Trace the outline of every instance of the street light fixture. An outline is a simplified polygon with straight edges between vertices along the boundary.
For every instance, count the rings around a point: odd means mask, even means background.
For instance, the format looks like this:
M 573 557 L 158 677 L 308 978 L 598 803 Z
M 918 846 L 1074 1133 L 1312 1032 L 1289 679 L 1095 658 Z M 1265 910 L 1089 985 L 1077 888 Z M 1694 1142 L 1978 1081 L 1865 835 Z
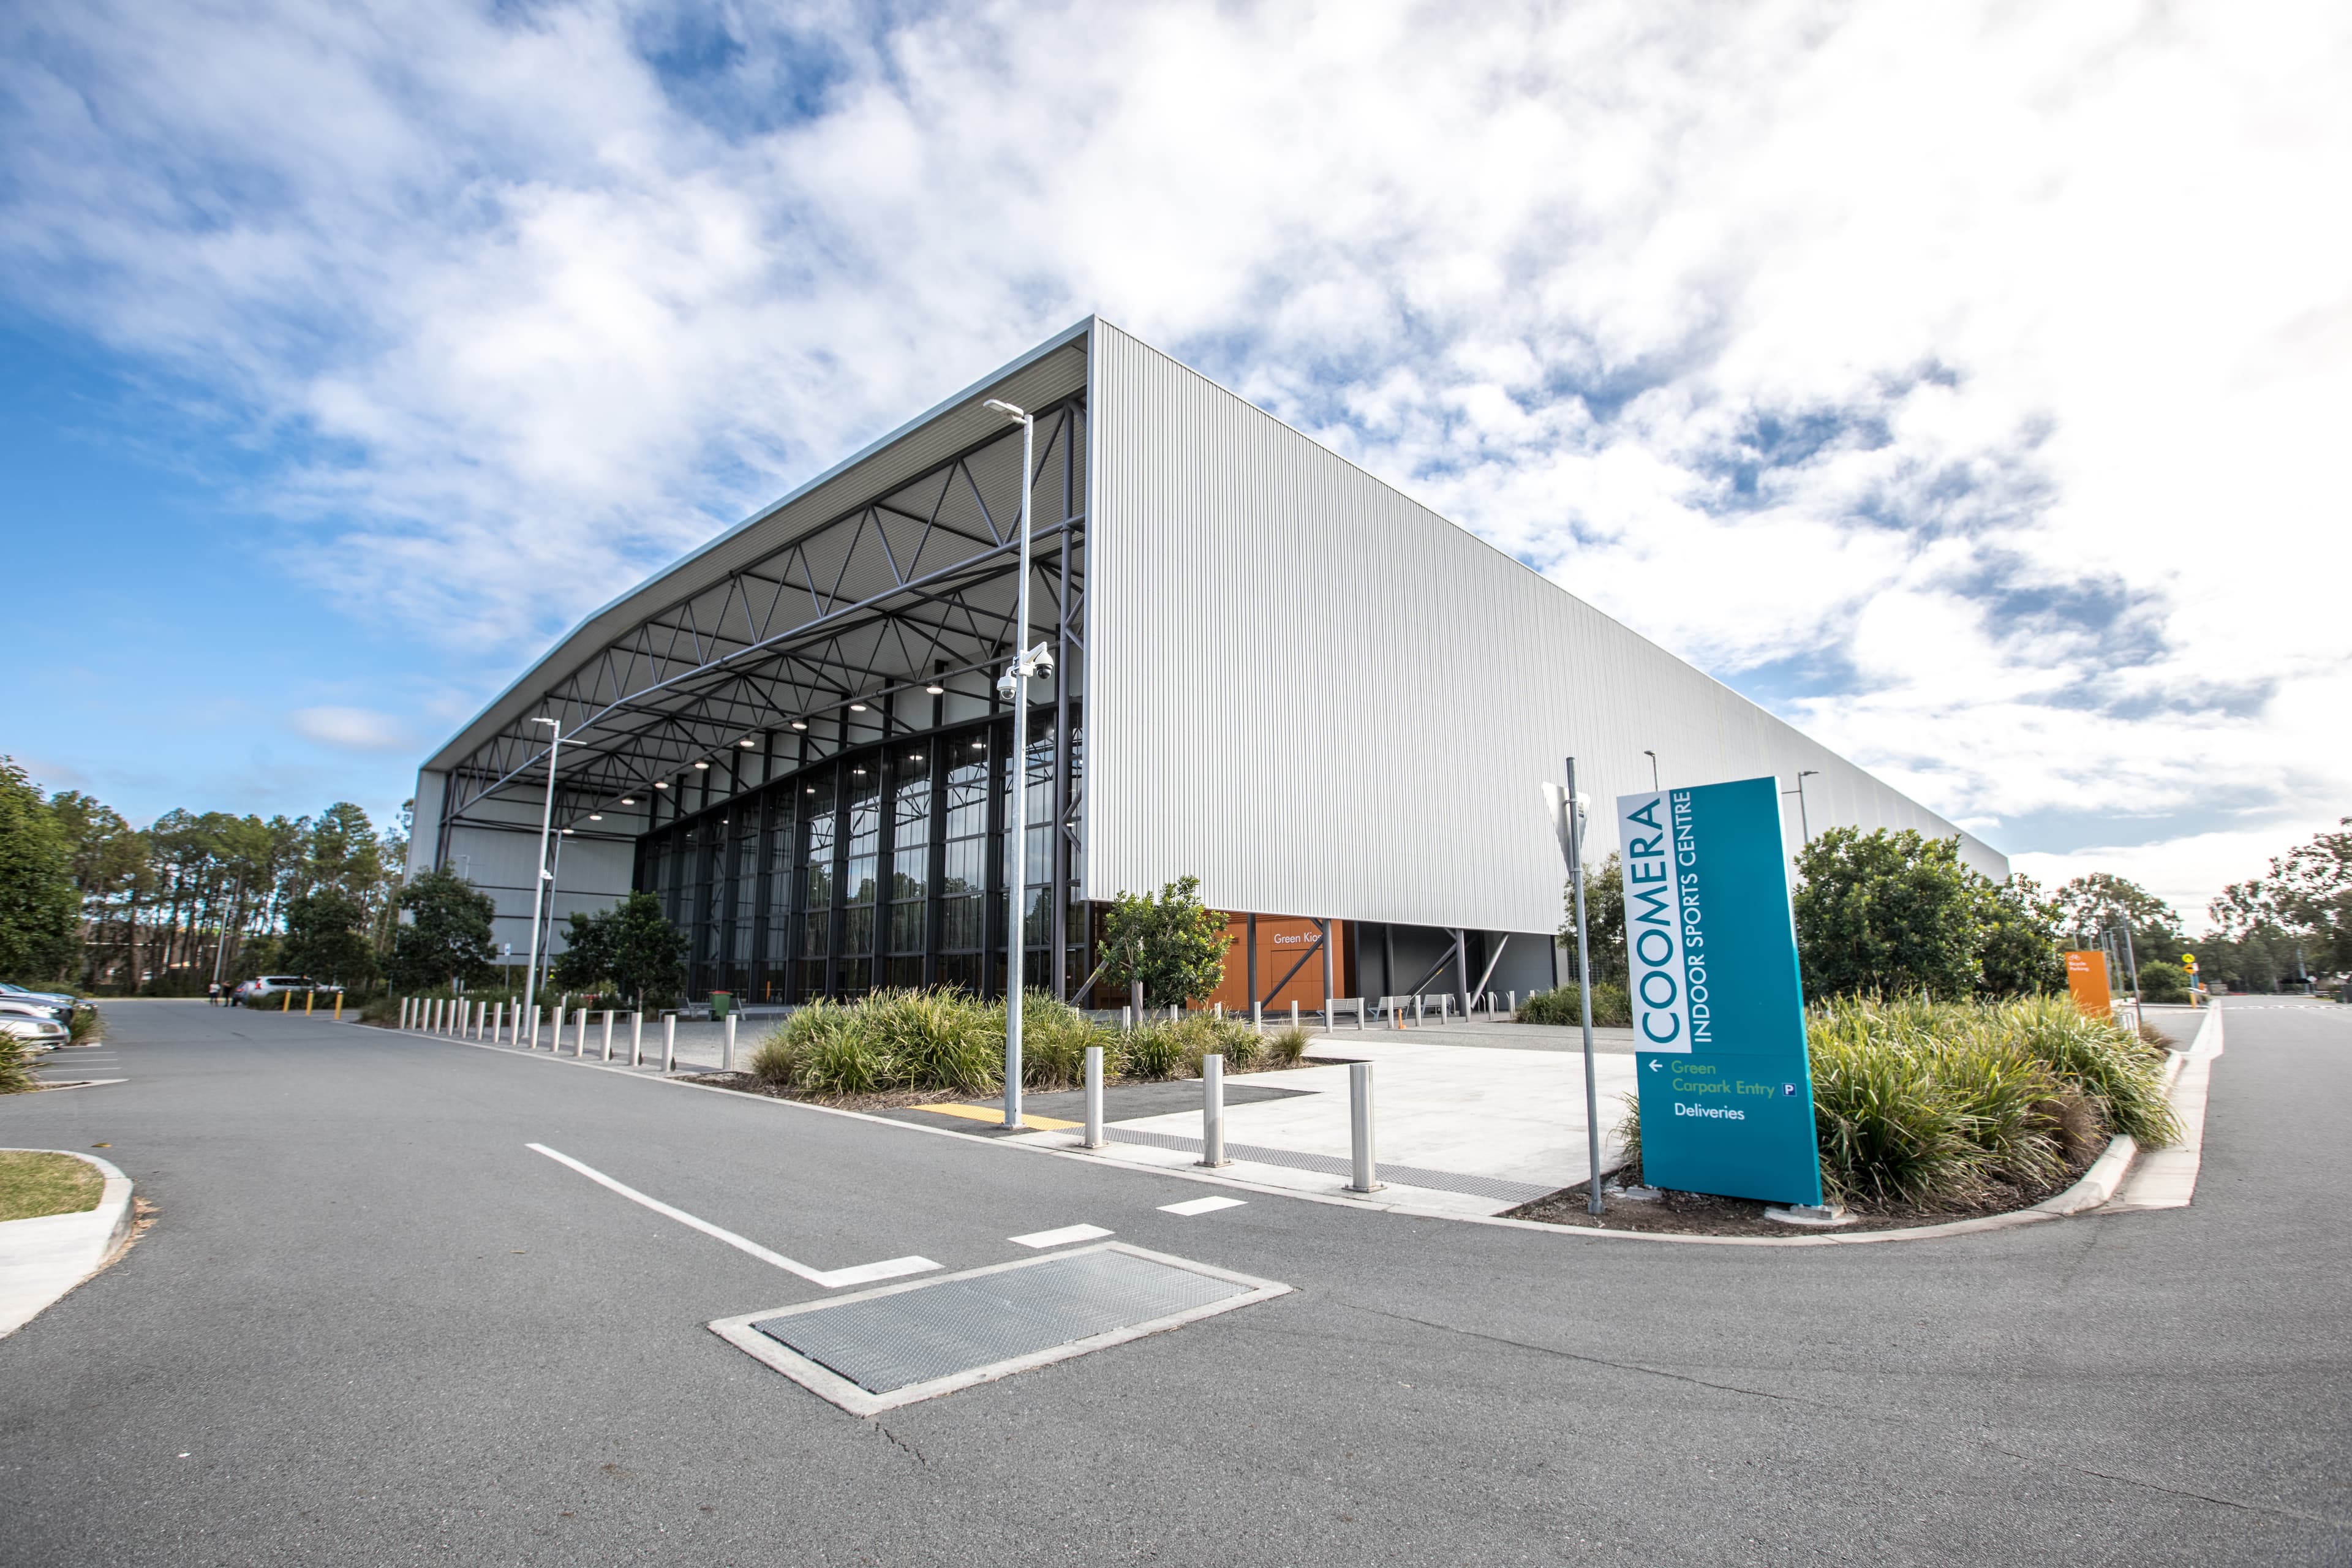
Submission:
M 1801 830 L 1804 843 L 1810 845 L 1809 815 L 1804 789 L 1804 779 L 1820 774 L 1818 770 L 1801 770 L 1798 775 L 1797 793 L 1800 801 L 1801 816 Z
M 1008 959 L 1005 1063 L 1003 1123 L 1007 1128 L 1022 1127 L 1022 1021 L 1025 975 L 1025 875 L 1026 822 L 1027 681 L 1054 668 L 1051 648 L 1043 640 L 1034 647 L 1024 647 L 1029 628 L 1034 418 L 1028 411 L 999 399 L 988 399 L 983 405 L 1022 425 L 1023 441 L 1018 531 L 1018 581 L 1013 643 L 1017 653 L 997 682 L 997 689 L 1013 706 L 1008 829 Z
M 1658 760 L 1656 751 L 1645 748 L 1643 753 L 1650 759 L 1653 772 L 1653 784 L 1654 793 L 1660 790 Z

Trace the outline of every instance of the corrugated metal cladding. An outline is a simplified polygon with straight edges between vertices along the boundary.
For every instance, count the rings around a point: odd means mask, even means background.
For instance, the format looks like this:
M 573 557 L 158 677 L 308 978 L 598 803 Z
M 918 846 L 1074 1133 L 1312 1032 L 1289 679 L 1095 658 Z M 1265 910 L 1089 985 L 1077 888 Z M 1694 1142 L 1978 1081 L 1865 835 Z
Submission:
M 1772 774 L 1792 788 L 1802 768 L 1811 822 L 1954 834 L 1956 827 L 1545 578 L 1191 370 L 1097 320 L 1094 335 L 1095 510 L 1087 896 L 1101 900 L 1194 873 L 1213 907 L 1486 930 L 1553 931 L 1561 918 L 1562 866 L 1539 792 L 1573 752 L 1595 812 L 1595 855 L 1614 847 L 1612 796 L 1650 786 L 1650 747 L 1669 786 Z M 2006 875 L 2005 858 L 1963 835 L 1963 853 L 1988 875 Z M 1787 796 L 1786 837 L 1799 842 L 1798 801 Z

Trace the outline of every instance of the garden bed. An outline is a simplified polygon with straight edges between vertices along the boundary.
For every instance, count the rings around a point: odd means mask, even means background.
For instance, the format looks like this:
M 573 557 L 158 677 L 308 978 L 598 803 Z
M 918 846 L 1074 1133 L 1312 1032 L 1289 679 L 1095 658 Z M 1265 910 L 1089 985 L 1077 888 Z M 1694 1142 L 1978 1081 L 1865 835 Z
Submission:
M 846 1005 L 815 1002 L 799 1009 L 752 1045 L 745 1071 L 678 1075 L 711 1086 L 854 1110 L 892 1110 L 943 1100 L 970 1100 L 1002 1092 L 1005 1007 L 950 991 L 887 991 Z M 1206 1055 L 1223 1055 L 1229 1076 L 1300 1065 L 1312 1037 L 1305 1028 L 1261 1031 L 1241 1021 L 1199 1014 L 1122 1030 L 1096 1022 L 1067 1005 L 1034 993 L 1023 1002 L 1024 1089 L 1048 1093 L 1080 1085 L 1088 1047 L 1103 1049 L 1106 1083 L 1139 1083 L 1198 1078 Z
M 2043 997 L 1997 1003 L 1839 1000 L 1814 1009 L 1808 1028 L 1823 1191 L 1855 1217 L 1839 1234 L 1946 1223 L 2028 1209 L 2072 1185 L 2117 1134 L 2130 1133 L 2144 1150 L 2163 1147 L 2180 1134 L 2164 1089 L 2168 1053 L 2105 1021 L 2086 1017 L 2063 997 Z M 1603 1195 L 1607 1212 L 1597 1218 L 1586 1212 L 1587 1187 L 1580 1184 L 1513 1210 L 1513 1217 L 1562 1225 L 1686 1235 L 1790 1236 L 1806 1228 L 1767 1219 L 1760 1202 L 1668 1190 L 1649 1201 Z M 1626 1162 L 1611 1182 L 1638 1184 L 1642 1171 L 1639 1118 L 1631 1096 L 1616 1133 Z

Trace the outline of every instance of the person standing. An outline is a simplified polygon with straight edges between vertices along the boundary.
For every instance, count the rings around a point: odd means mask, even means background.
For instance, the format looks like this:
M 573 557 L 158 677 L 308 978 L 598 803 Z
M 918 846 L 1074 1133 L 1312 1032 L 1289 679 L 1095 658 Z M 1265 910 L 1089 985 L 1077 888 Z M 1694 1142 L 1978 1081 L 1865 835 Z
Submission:
M 221 987 L 218 982 L 215 981 L 208 984 L 208 1005 L 216 1006 L 220 1005 L 220 994 Z

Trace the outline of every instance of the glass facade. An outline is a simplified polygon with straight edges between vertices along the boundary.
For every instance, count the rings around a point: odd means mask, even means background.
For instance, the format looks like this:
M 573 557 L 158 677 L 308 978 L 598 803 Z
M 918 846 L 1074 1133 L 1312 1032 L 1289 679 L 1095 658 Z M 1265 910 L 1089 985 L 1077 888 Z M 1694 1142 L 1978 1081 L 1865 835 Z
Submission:
M 805 762 L 783 755 L 742 758 L 740 778 L 678 777 L 670 792 L 681 814 L 647 835 L 638 848 L 636 886 L 656 891 L 688 941 L 690 996 L 722 989 L 754 1003 L 853 997 L 880 987 L 950 986 L 993 996 L 1003 987 L 1010 721 L 1003 721 L 881 741 Z M 1054 710 L 1034 710 L 1026 765 L 1024 929 L 1027 984 L 1054 990 L 1055 906 L 1066 910 L 1060 985 L 1065 992 L 1088 972 L 1089 911 L 1075 896 L 1082 867 L 1076 835 L 1056 826 L 1080 786 L 1084 748 L 1074 703 L 1066 780 L 1055 757 Z

